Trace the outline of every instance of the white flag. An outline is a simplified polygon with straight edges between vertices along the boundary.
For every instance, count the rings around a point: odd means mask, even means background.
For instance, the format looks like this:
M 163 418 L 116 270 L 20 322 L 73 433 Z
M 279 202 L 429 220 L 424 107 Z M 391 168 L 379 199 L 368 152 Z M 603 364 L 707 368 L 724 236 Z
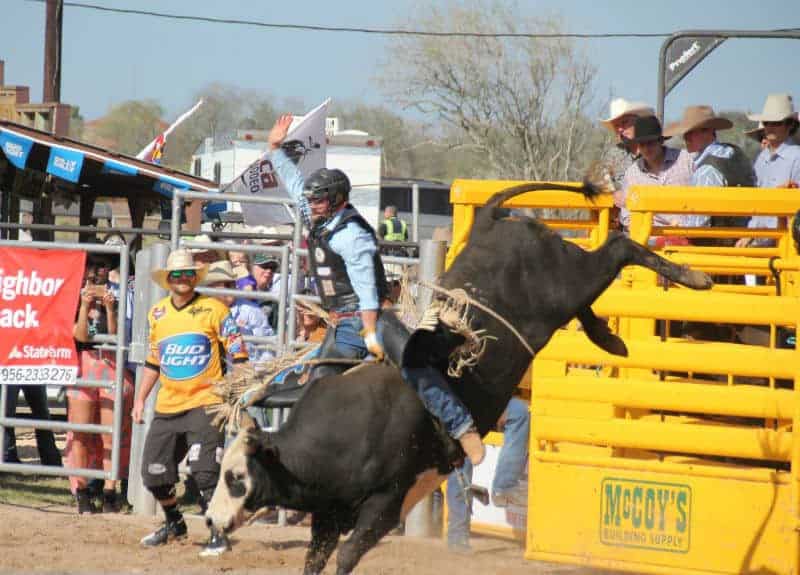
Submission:
M 330 98 L 304 116 L 294 117 L 292 126 L 282 146 L 289 156 L 296 159 L 298 168 L 304 178 L 326 165 L 326 147 L 325 120 Z M 259 196 L 289 200 L 289 195 L 275 173 L 267 152 L 252 164 L 239 176 L 223 189 L 222 193 L 255 194 Z M 241 202 L 242 210 L 245 224 L 249 226 L 273 226 L 293 223 L 294 219 L 290 209 L 280 204 L 260 204 Z
M 203 103 L 202 98 L 190 109 L 176 119 L 165 131 L 160 134 L 142 150 L 136 156 L 136 158 L 155 163 L 160 163 L 167 137 L 184 121 L 194 113 Z

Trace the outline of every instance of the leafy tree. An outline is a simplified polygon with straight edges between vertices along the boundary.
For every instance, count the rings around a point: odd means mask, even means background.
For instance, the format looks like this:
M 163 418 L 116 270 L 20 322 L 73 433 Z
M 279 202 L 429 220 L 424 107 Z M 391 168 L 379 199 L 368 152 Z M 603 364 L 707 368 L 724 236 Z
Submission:
M 157 102 L 150 100 L 130 100 L 114 106 L 106 116 L 90 130 L 85 130 L 84 136 L 92 143 L 113 146 L 116 151 L 130 155 L 135 155 L 163 130 L 161 119 L 164 110 Z
M 569 41 L 561 39 L 500 39 L 488 37 L 434 37 L 404 36 L 394 41 L 379 81 L 396 102 L 443 124 L 450 150 L 469 148 L 482 166 L 482 177 L 534 179 L 579 179 L 592 156 L 599 152 L 588 147 L 595 140 L 586 136 L 597 128 L 584 112 L 593 102 L 595 68 Z M 453 30 L 467 32 L 558 32 L 560 28 L 559 20 L 522 17 L 509 3 L 493 0 L 467 0 L 427 6 L 416 11 L 408 26 L 430 31 Z

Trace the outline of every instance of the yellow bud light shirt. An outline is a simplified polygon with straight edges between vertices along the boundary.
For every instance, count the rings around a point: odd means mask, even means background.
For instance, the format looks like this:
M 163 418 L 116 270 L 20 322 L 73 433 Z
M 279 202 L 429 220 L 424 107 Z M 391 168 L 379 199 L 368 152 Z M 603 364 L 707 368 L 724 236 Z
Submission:
M 239 329 L 227 306 L 218 300 L 198 294 L 186 305 L 177 310 L 169 296 L 158 302 L 149 312 L 150 349 L 146 365 L 160 371 L 160 389 L 157 396 L 155 410 L 160 413 L 174 413 L 186 411 L 193 408 L 221 403 L 222 399 L 212 392 L 212 385 L 223 378 L 222 364 L 226 352 L 232 356 L 234 362 L 246 361 L 248 357 Z

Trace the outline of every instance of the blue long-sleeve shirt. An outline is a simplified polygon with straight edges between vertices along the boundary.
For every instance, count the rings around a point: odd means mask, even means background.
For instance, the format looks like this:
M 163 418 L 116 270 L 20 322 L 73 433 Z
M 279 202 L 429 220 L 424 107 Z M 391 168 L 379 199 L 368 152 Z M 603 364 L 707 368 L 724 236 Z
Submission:
M 355 223 L 350 222 L 330 238 L 330 248 L 344 260 L 348 277 L 359 300 L 359 309 L 363 311 L 368 310 L 377 310 L 379 306 L 378 293 L 375 280 L 374 257 L 378 249 L 377 243 L 368 232 Z M 302 219 L 306 226 L 311 229 L 312 225 L 310 205 L 303 194 L 304 178 L 295 165 L 281 149 L 270 151 L 270 158 L 274 168 L 291 198 L 296 202 Z M 345 208 L 324 225 L 326 229 L 333 230 L 351 208 Z
M 783 186 L 789 181 L 800 182 L 800 146 L 788 140 L 778 147 L 774 152 L 768 148 L 761 151 L 754 163 L 754 169 L 758 187 L 771 188 L 777 188 Z M 777 216 L 753 216 L 748 224 L 749 228 L 777 228 Z M 753 245 L 769 245 L 771 240 L 757 239 Z

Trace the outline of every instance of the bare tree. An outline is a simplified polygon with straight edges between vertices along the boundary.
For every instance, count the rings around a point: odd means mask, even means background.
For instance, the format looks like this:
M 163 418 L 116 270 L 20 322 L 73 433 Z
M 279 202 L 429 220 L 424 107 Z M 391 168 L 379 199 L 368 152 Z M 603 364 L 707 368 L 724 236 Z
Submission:
M 489 37 L 436 37 L 404 36 L 392 43 L 380 81 L 394 100 L 405 107 L 419 111 L 445 124 L 447 133 L 454 135 L 453 147 L 470 147 L 486 163 L 484 176 L 535 180 L 580 178 L 596 150 L 588 151 L 593 126 L 585 113 L 593 101 L 595 68 L 569 41 L 562 39 L 501 39 Z M 431 31 L 494 32 L 557 32 L 561 28 L 558 20 L 521 17 L 518 10 L 506 2 L 491 0 L 450 1 L 443 7 L 433 4 L 415 11 L 416 17 L 407 26 Z

